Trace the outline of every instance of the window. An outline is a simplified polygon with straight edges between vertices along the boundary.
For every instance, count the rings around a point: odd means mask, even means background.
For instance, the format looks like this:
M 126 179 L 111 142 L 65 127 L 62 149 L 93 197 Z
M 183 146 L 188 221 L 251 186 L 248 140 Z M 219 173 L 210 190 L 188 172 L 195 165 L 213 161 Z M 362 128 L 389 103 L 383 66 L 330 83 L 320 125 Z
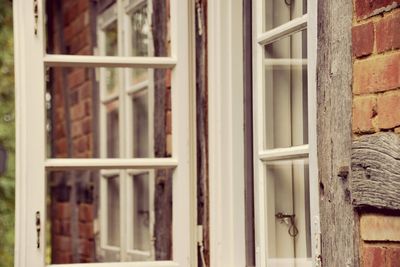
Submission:
M 15 3 L 17 58 L 16 74 L 20 123 L 18 177 L 19 182 L 17 232 L 22 234 L 17 239 L 17 265 L 41 266 L 58 264 L 87 263 L 96 267 L 98 262 L 113 262 L 113 266 L 190 266 L 195 260 L 194 230 L 191 166 L 191 154 L 192 132 L 189 121 L 192 106 L 191 101 L 189 30 L 190 29 L 188 2 L 168 1 L 150 1 L 100 0 L 97 7 L 93 1 L 80 1 L 68 0 L 61 3 L 50 1 L 35 1 L 37 17 L 21 3 Z
M 315 85 L 315 52 L 314 48 L 313 9 L 309 7 L 316 4 L 311 1 L 283 1 L 270 0 L 266 1 L 256 1 L 254 21 L 256 36 L 254 69 L 256 73 L 254 83 L 254 124 L 255 130 L 254 151 L 256 240 L 256 258 L 257 266 L 313 266 L 314 247 L 318 224 L 314 225 L 318 215 L 316 192 L 315 153 Z
M 152 84 L 153 71 L 139 68 L 123 70 L 121 76 L 116 68 L 101 68 L 99 77 L 100 89 L 100 127 L 102 131 L 100 135 L 101 142 L 100 151 L 101 157 L 116 158 L 145 158 L 154 157 L 153 147 L 154 143 L 153 128 L 153 112 L 154 90 Z M 104 227 L 100 237 L 101 247 L 110 254 L 114 251 L 114 258 L 118 259 L 117 255 L 124 255 L 125 259 L 136 260 L 155 260 L 154 247 L 154 200 L 155 174 L 153 170 L 139 170 L 117 171 L 102 171 L 100 195 L 102 206 L 107 206 L 107 212 L 101 212 L 101 223 Z M 150 8 L 145 0 L 125 3 L 123 16 L 118 18 L 116 4 L 111 5 L 97 17 L 99 55 L 114 56 L 118 54 L 118 40 L 127 39 L 122 45 L 123 56 L 151 56 L 151 39 L 149 15 Z M 121 216 L 120 204 L 126 207 L 126 218 L 122 220 L 115 220 Z M 118 180 L 127 185 L 126 195 L 121 194 Z M 121 102 L 125 102 L 126 110 L 119 116 L 118 107 Z M 117 25 L 118 20 L 122 21 L 122 37 L 118 35 Z M 127 245 L 121 244 L 120 235 L 127 237 Z

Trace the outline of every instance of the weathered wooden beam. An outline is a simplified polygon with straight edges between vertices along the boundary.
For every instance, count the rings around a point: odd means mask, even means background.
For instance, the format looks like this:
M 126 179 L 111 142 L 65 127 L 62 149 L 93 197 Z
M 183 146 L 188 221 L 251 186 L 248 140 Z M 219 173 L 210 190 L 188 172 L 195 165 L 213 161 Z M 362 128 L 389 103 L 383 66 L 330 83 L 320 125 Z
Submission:
M 321 232 L 322 266 L 333 267 L 358 266 L 358 250 L 357 215 L 353 209 L 350 194 L 350 187 L 351 173 L 345 175 L 343 170 L 350 169 L 351 159 L 351 146 L 352 142 L 351 131 L 352 96 L 352 73 L 351 32 L 353 12 L 351 0 L 324 1 L 320 0 L 318 4 L 318 42 L 317 65 L 317 138 L 318 170 L 320 193 L 320 224 Z
M 353 205 L 357 207 L 369 206 L 370 207 L 391 209 L 396 210 L 400 210 L 400 138 L 397 134 L 388 132 L 362 136 L 358 139 L 353 141 L 352 150 L 352 177 L 351 188 Z

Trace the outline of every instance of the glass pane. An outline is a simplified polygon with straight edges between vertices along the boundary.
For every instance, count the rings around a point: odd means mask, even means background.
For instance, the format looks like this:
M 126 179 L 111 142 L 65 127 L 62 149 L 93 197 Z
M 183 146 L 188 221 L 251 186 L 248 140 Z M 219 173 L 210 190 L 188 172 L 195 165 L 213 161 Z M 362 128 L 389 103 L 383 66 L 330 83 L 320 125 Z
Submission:
M 154 171 L 145 171 L 136 171 L 131 173 L 130 181 L 131 183 L 130 188 L 132 188 L 131 201 L 132 207 L 130 210 L 132 221 L 131 227 L 129 228 L 130 232 L 129 246 L 130 256 L 132 259 L 143 260 L 151 259 L 154 255 L 153 245 L 154 246 L 153 232 L 154 220 L 154 213 L 152 212 L 154 204 L 152 200 L 154 196 L 154 179 L 155 175 Z
M 265 115 L 265 145 L 266 149 L 291 147 L 308 143 L 308 119 L 307 114 L 308 110 L 307 93 L 307 58 L 306 31 L 302 31 L 286 37 L 275 42 L 265 46 L 264 72 L 265 78 L 264 101 Z
M 101 68 L 65 68 L 57 67 L 48 69 L 46 101 L 48 158 L 97 158 L 170 157 L 172 153 L 171 106 L 171 71 L 164 69 L 145 69 L 147 78 L 139 82 L 132 82 L 128 77 L 133 73 L 131 68 L 117 68 L 111 69 L 122 76 L 116 92 L 111 95 L 106 94 L 107 88 L 105 84 L 107 77 Z M 122 107 L 125 112 L 120 112 Z
M 311 262 L 307 265 L 290 264 L 294 258 L 296 263 L 308 262 L 307 258 L 311 258 L 310 201 L 308 160 L 294 160 L 290 161 L 280 161 L 270 162 L 266 164 L 266 206 L 267 208 L 265 222 L 266 222 L 268 249 L 267 254 L 272 263 L 288 263 L 283 266 L 310 266 Z M 273 266 L 282 266 L 280 265 L 270 265 Z
M 105 262 L 138 261 L 172 260 L 172 178 L 173 170 L 167 169 L 155 170 L 78 170 L 49 172 L 47 178 L 47 191 L 46 258 L 46 264 L 88 263 Z
M 132 96 L 132 106 L 133 110 L 132 112 L 133 116 L 132 121 L 134 130 L 132 140 L 133 138 L 133 157 L 149 157 L 149 149 L 151 145 L 149 142 L 149 115 L 148 90 L 144 90 L 144 91 L 137 93 Z
M 171 40 L 170 31 L 170 16 L 169 5 L 164 1 L 140 0 L 128 0 L 123 2 L 123 13 L 118 14 L 116 1 L 112 1 L 102 0 L 98 1 L 80 0 L 65 0 L 61 2 L 46 0 L 46 9 L 47 53 L 54 54 L 86 55 L 131 56 L 171 56 L 170 47 Z M 124 39 L 130 41 L 122 43 L 119 47 L 119 42 Z M 122 24 L 117 22 L 122 20 Z M 122 30 L 117 28 L 122 26 Z
M 267 31 L 279 26 L 303 15 L 307 13 L 307 0 L 264 0 L 264 31 Z
M 106 204 L 107 202 L 107 240 L 106 245 L 111 246 L 120 247 L 120 202 L 119 204 L 120 196 L 120 186 L 118 174 L 117 176 L 105 177 L 106 181 L 106 186 L 105 190 L 107 195 Z

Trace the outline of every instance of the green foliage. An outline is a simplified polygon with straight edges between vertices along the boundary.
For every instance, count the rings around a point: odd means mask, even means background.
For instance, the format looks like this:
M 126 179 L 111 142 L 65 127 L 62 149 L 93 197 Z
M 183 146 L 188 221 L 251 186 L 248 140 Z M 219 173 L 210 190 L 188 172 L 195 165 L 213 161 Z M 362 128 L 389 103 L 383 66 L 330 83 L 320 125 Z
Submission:
M 0 2 L 0 46 L 2 51 L 0 53 L 0 145 L 4 147 L 8 152 L 7 170 L 4 174 L 0 176 L 0 235 L 1 239 L 0 244 L 0 267 L 13 267 L 14 237 L 14 217 L 15 169 L 15 149 L 14 94 L 14 76 L 13 53 L 12 9 L 11 1 L 4 0 Z

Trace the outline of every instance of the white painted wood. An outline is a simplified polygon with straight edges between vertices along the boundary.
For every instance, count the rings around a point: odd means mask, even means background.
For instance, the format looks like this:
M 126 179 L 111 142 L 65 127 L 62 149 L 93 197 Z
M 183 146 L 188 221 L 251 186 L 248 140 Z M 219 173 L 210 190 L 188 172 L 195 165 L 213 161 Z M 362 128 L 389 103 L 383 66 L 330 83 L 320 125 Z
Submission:
M 38 10 L 39 14 L 37 36 L 34 29 L 35 25 L 33 10 L 33 1 L 18 1 L 13 3 L 15 67 L 16 115 L 16 164 L 16 214 L 15 231 L 16 235 L 15 244 L 15 266 L 19 267 L 28 266 L 44 266 L 45 240 L 45 222 L 46 218 L 45 201 L 45 174 L 43 163 L 45 156 L 45 94 L 44 69 L 41 59 L 44 53 L 43 38 L 44 34 L 42 13 L 44 9 L 42 1 L 38 1 Z M 40 212 L 41 226 L 42 231 L 39 236 L 40 248 L 36 248 L 37 236 L 35 221 L 35 215 L 36 211 Z
M 306 14 L 302 16 L 294 19 L 273 29 L 263 33 L 257 35 L 257 41 L 259 45 L 265 45 L 273 42 L 283 37 L 305 29 L 307 26 L 308 15 Z M 262 20 L 261 17 L 260 20 Z
M 194 54 L 190 53 L 189 42 L 189 31 L 193 29 L 190 26 L 189 8 L 194 6 L 192 1 L 183 1 L 175 0 L 170 2 L 171 14 L 171 54 L 173 58 L 177 58 L 177 63 L 172 73 L 171 85 L 172 117 L 172 157 L 179 159 L 179 166 L 175 171 L 173 185 L 173 197 L 172 201 L 173 205 L 173 227 L 172 231 L 173 241 L 173 260 L 177 262 L 182 266 L 190 266 L 193 262 L 194 257 L 192 248 L 196 247 L 194 221 L 196 211 L 194 208 L 195 194 L 192 190 L 195 180 L 193 176 L 189 176 L 191 169 L 191 146 L 195 143 L 195 139 L 190 134 L 192 130 L 189 123 L 190 119 L 189 115 L 194 103 L 190 97 L 190 92 L 195 90 L 189 80 L 192 58 Z
M 112 263 L 112 266 L 119 267 L 175 267 L 182 266 L 178 263 L 173 261 L 148 261 L 146 262 L 130 262 Z M 111 263 L 95 263 L 87 264 L 89 263 L 85 263 L 83 264 L 63 264 L 51 265 L 47 265 L 47 267 L 72 267 L 70 266 L 77 267 L 109 267 Z
M 307 0 L 307 12 L 309 16 L 308 20 L 307 37 L 308 65 L 308 123 L 309 145 L 310 150 L 309 157 L 309 169 L 310 173 L 309 177 L 310 185 L 310 204 L 311 230 L 311 248 L 313 266 L 319 266 L 320 262 L 319 253 L 320 253 L 319 248 L 321 244 L 319 243 L 321 231 L 320 232 L 319 207 L 319 201 L 320 197 L 319 192 L 318 166 L 317 151 L 317 76 L 316 72 L 317 68 L 317 23 L 318 13 L 317 9 L 319 0 Z
M 299 146 L 296 146 L 284 148 L 279 148 L 267 150 L 265 150 L 258 152 L 258 158 L 263 161 L 268 161 L 283 160 L 300 158 L 304 158 L 308 157 L 309 153 L 309 145 L 303 145 Z
M 319 213 L 311 203 L 311 215 L 303 212 L 308 210 L 305 197 L 310 191 L 310 200 L 318 202 L 315 188 L 317 176 L 312 158 L 310 161 L 310 169 L 300 159 L 307 159 L 316 153 L 316 125 L 312 118 L 315 114 L 315 109 L 309 108 L 316 105 L 315 92 L 308 93 L 308 121 L 310 145 L 304 145 L 303 124 L 303 99 L 302 90 L 303 78 L 300 72 L 292 72 L 289 78 L 283 80 L 291 80 L 290 91 L 284 97 L 282 90 L 286 86 L 277 84 L 275 71 L 268 75 L 263 69 L 276 69 L 283 70 L 307 65 L 309 85 L 311 84 L 311 90 L 315 89 L 315 74 L 310 80 L 310 73 L 314 72 L 315 65 L 310 64 L 309 60 L 314 60 L 317 52 L 308 50 L 309 59 L 302 59 L 302 55 L 298 54 L 302 51 L 301 37 L 295 33 L 307 28 L 308 15 L 302 15 L 303 9 L 301 2 L 293 3 L 291 17 L 299 17 L 283 24 L 281 23 L 286 20 L 284 14 L 270 13 L 271 7 L 267 7 L 271 1 L 264 1 L 258 0 L 253 7 L 253 34 L 256 38 L 254 45 L 254 92 L 254 127 L 255 201 L 256 253 L 256 265 L 261 267 L 268 266 L 303 266 L 303 260 L 280 260 L 270 259 L 281 252 L 288 249 L 289 244 L 280 248 L 276 246 L 276 242 L 282 240 L 282 234 L 276 231 L 274 212 L 276 205 L 286 201 L 277 194 L 276 178 L 291 177 L 292 193 L 288 192 L 286 198 L 293 194 L 293 209 L 299 221 L 298 227 L 303 232 L 299 234 L 297 244 L 293 243 L 295 257 L 311 257 L 307 253 L 307 231 L 305 222 L 312 220 L 312 216 Z M 283 46 L 279 47 L 275 56 L 280 58 L 264 59 L 264 46 L 287 36 L 291 36 L 289 52 L 282 50 Z M 280 113 L 289 111 L 289 125 L 279 131 L 278 136 L 274 136 L 276 130 L 271 129 L 271 125 L 282 127 L 282 122 L 287 120 L 277 117 L 276 111 Z M 272 166 L 269 162 L 279 162 L 283 163 L 288 160 L 284 169 L 266 171 L 266 166 Z M 291 133 L 289 148 L 273 148 L 283 146 L 288 146 L 282 139 L 282 133 Z M 291 104 L 282 106 L 282 101 L 277 101 L 275 90 L 279 90 L 280 100 L 289 99 Z M 310 16 L 316 16 L 316 8 L 310 10 L 310 6 L 315 6 L 314 1 L 310 0 L 308 4 Z M 264 33 L 264 27 L 268 25 L 281 25 Z M 310 170 L 310 187 L 306 188 L 307 171 Z M 265 89 L 272 85 L 275 92 L 269 93 Z M 304 261 L 305 266 L 310 266 L 311 258 Z M 273 109 L 267 108 L 274 104 L 279 104 Z M 316 19 L 312 27 L 316 28 Z M 278 140 L 281 145 L 274 145 Z M 268 140 L 263 139 L 267 134 Z M 275 102 L 270 102 L 272 97 Z M 296 159 L 293 164 L 291 160 Z M 268 113 L 276 112 L 272 115 Z M 278 124 L 274 123 L 275 119 Z
M 281 66 L 285 67 L 298 66 L 307 66 L 307 59 L 297 58 L 267 58 L 269 59 L 264 59 L 264 65 L 267 66 Z
M 102 56 L 95 56 L 73 55 L 45 55 L 43 59 L 46 67 L 116 67 L 120 68 L 124 67 L 135 68 L 173 68 L 177 63 L 176 58 L 172 57 L 142 57 Z
M 243 62 L 242 17 L 242 0 L 225 0 L 221 1 L 208 1 L 208 27 L 209 35 L 208 56 L 209 128 L 209 173 L 210 205 L 210 266 L 245 266 L 245 240 L 244 187 L 243 107 Z
M 178 160 L 175 158 L 147 158 L 125 159 L 121 158 L 117 159 L 113 159 L 49 159 L 45 160 L 44 165 L 48 171 L 49 170 L 88 169 L 149 169 L 172 168 L 176 168 L 178 165 Z

